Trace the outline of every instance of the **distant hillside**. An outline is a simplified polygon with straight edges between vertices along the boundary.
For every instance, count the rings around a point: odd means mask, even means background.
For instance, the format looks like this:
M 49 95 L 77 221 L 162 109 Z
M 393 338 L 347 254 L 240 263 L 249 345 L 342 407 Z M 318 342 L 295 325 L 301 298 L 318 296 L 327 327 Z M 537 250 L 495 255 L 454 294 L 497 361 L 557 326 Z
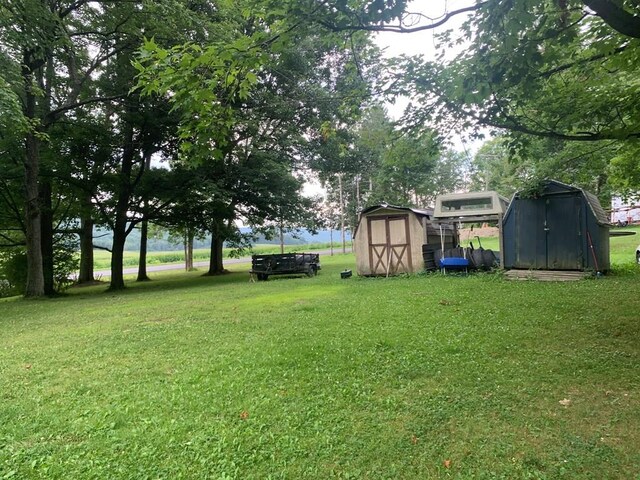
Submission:
M 314 234 L 304 230 L 300 235 L 301 238 L 295 238 L 290 234 L 285 235 L 285 245 L 300 245 L 312 243 L 329 243 L 331 238 L 331 234 L 327 229 Z M 148 241 L 148 251 L 169 251 L 180 250 L 184 248 L 182 242 L 177 243 L 169 242 L 169 234 L 165 234 L 160 238 L 150 238 Z M 102 247 L 111 248 L 112 242 L 112 231 L 103 229 L 96 229 L 94 236 L 94 244 Z M 139 250 L 140 242 L 140 233 L 139 229 L 135 229 L 129 234 L 125 246 L 125 250 L 130 251 L 135 251 Z M 202 240 L 194 240 L 194 248 L 199 249 L 210 248 L 210 236 Z M 259 236 L 255 244 L 279 244 L 279 238 L 268 240 L 263 236 Z M 334 243 L 340 242 L 340 232 L 333 230 L 333 239 Z M 250 229 L 243 229 L 242 232 L 250 232 Z M 347 232 L 347 240 L 350 240 L 350 234 Z

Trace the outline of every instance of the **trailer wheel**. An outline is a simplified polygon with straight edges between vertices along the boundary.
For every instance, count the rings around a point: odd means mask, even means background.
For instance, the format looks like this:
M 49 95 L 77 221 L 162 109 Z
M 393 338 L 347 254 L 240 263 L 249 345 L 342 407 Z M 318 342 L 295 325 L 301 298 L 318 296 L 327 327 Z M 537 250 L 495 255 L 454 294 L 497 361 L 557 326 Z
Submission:
M 277 259 L 274 257 L 270 257 L 265 260 L 264 265 L 264 266 L 267 271 L 271 271 L 277 268 Z
M 636 252 L 636 262 L 639 266 L 640 264 L 640 251 Z
M 316 275 L 317 273 L 317 267 L 314 265 L 309 265 L 308 269 L 307 270 L 307 275 L 308 277 L 312 277 Z
M 268 279 L 268 275 L 263 273 L 260 273 L 257 275 L 258 281 L 267 281 Z

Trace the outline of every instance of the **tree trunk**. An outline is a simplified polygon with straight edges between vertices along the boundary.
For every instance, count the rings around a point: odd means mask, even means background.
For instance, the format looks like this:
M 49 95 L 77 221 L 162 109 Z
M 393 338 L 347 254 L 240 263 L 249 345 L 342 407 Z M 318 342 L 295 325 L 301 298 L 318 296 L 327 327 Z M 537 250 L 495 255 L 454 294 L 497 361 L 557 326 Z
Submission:
M 280 248 L 281 254 L 284 254 L 284 230 L 282 226 L 283 225 L 280 225 L 279 230 L 279 238 Z
M 41 297 L 45 295 L 41 239 L 41 225 L 38 188 L 39 164 L 39 141 L 33 133 L 29 133 L 26 137 L 25 178 L 25 206 L 26 242 L 27 266 L 27 283 L 25 291 L 25 297 Z M 29 102 L 32 95 L 28 95 L 27 102 Z
M 214 233 L 212 235 L 210 257 L 210 261 L 209 270 L 207 275 L 219 275 L 228 272 L 224 269 L 223 262 L 223 251 L 224 239 Z
M 118 184 L 117 200 L 113 235 L 111 266 L 111 278 L 109 290 L 120 290 L 125 288 L 124 280 L 123 265 L 124 248 L 126 240 L 128 234 L 127 227 L 128 220 L 127 216 L 132 188 L 131 177 L 135 153 L 133 128 L 129 122 L 127 122 L 124 138 L 124 146 L 122 156 L 122 161 L 120 175 L 120 180 Z
M 149 281 L 150 279 L 147 274 L 147 270 L 148 232 L 148 220 L 145 219 L 142 223 L 141 228 L 141 236 L 140 243 L 138 272 L 137 281 Z M 145 153 L 145 171 L 149 171 L 151 164 L 151 155 Z M 148 211 L 149 203 L 148 199 L 144 199 L 144 214 L 146 218 L 148 215 Z
M 138 273 L 136 281 L 149 281 L 150 279 L 147 274 L 147 256 L 148 234 L 148 221 L 144 220 L 141 224 L 141 236 L 140 241 L 139 256 Z
M 41 247 L 43 267 L 44 292 L 46 296 L 55 294 L 54 270 L 54 241 L 52 203 L 52 189 L 50 181 L 46 180 L 41 182 L 39 186 L 41 235 Z
M 111 267 L 111 278 L 109 290 L 121 290 L 125 288 L 123 266 L 124 248 L 126 240 L 126 223 L 123 227 L 116 222 L 116 227 L 114 230 L 112 246 Z
M 25 145 L 26 149 L 24 163 L 25 222 L 27 266 L 27 282 L 25 290 L 25 297 L 41 297 L 45 295 L 42 255 L 41 236 L 41 226 L 38 183 L 39 179 L 40 157 L 40 144 L 35 131 L 29 131 L 25 138 Z M 22 70 L 22 77 L 25 88 L 24 111 L 26 117 L 33 121 L 37 120 L 37 108 L 36 95 L 32 68 L 29 54 L 25 53 Z
M 94 282 L 94 262 L 93 239 L 93 229 L 94 223 L 91 214 L 82 214 L 80 232 L 80 269 L 78 279 L 79 284 Z
M 188 229 L 186 237 L 185 248 L 185 261 L 186 271 L 190 271 L 194 270 L 193 257 L 193 252 L 194 234 L 192 229 Z
M 185 262 L 185 271 L 189 271 L 189 264 L 188 243 L 188 231 L 184 231 L 186 232 L 183 235 L 183 250 Z
M 330 226 L 330 256 L 332 256 L 334 255 L 334 251 L 333 232 L 333 226 L 334 225 Z
M 342 253 L 346 253 L 346 248 L 345 225 L 344 202 L 343 191 L 342 174 L 339 174 L 339 190 L 340 212 L 341 231 Z

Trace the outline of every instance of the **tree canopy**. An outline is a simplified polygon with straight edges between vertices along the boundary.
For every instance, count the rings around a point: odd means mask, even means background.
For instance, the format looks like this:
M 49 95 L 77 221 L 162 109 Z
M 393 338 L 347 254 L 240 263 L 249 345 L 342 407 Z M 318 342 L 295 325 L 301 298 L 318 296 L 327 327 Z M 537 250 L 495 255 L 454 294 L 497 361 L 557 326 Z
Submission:
M 26 295 L 37 296 L 54 292 L 54 264 L 65 261 L 64 248 L 76 234 L 81 239 L 83 278 L 91 279 L 92 230 L 96 224 L 113 228 L 112 288 L 123 288 L 122 254 L 127 234 L 152 219 L 185 231 L 188 238 L 206 231 L 213 234 L 211 272 L 222 272 L 221 250 L 224 240 L 243 244 L 237 221 L 259 228 L 294 228 L 314 219 L 312 202 L 300 195 L 305 174 L 316 171 L 334 204 L 339 198 L 341 225 L 353 224 L 358 211 L 371 202 L 394 202 L 426 206 L 438 192 L 461 188 L 468 158 L 451 150 L 444 140 L 452 130 L 480 135 L 486 127 L 501 137 L 483 146 L 470 167 L 471 185 L 508 191 L 543 175 L 589 187 L 604 199 L 615 192 L 629 194 L 640 189 L 640 71 L 640 5 L 634 0 L 470 0 L 453 9 L 443 0 L 437 17 L 412 12 L 407 0 L 302 1 L 296 0 L 173 0 L 113 2 L 17 0 L 0 4 L 0 247 L 26 251 Z M 405 33 L 438 28 L 436 57 L 403 57 L 383 61 L 370 36 L 374 31 Z M 410 98 L 410 105 L 398 125 L 390 121 L 379 102 L 400 95 Z M 457 34 L 445 29 L 454 18 L 463 21 Z M 165 160 L 166 170 L 152 167 L 153 158 Z

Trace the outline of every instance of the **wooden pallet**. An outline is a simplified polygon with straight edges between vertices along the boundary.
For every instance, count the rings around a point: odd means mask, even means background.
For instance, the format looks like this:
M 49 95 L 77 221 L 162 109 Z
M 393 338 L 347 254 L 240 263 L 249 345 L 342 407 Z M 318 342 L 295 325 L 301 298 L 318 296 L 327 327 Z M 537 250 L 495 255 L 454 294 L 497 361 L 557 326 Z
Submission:
M 571 281 L 582 280 L 592 276 L 592 272 L 576 271 L 560 271 L 538 270 L 509 270 L 505 272 L 505 278 L 512 280 L 526 280 L 549 281 Z

